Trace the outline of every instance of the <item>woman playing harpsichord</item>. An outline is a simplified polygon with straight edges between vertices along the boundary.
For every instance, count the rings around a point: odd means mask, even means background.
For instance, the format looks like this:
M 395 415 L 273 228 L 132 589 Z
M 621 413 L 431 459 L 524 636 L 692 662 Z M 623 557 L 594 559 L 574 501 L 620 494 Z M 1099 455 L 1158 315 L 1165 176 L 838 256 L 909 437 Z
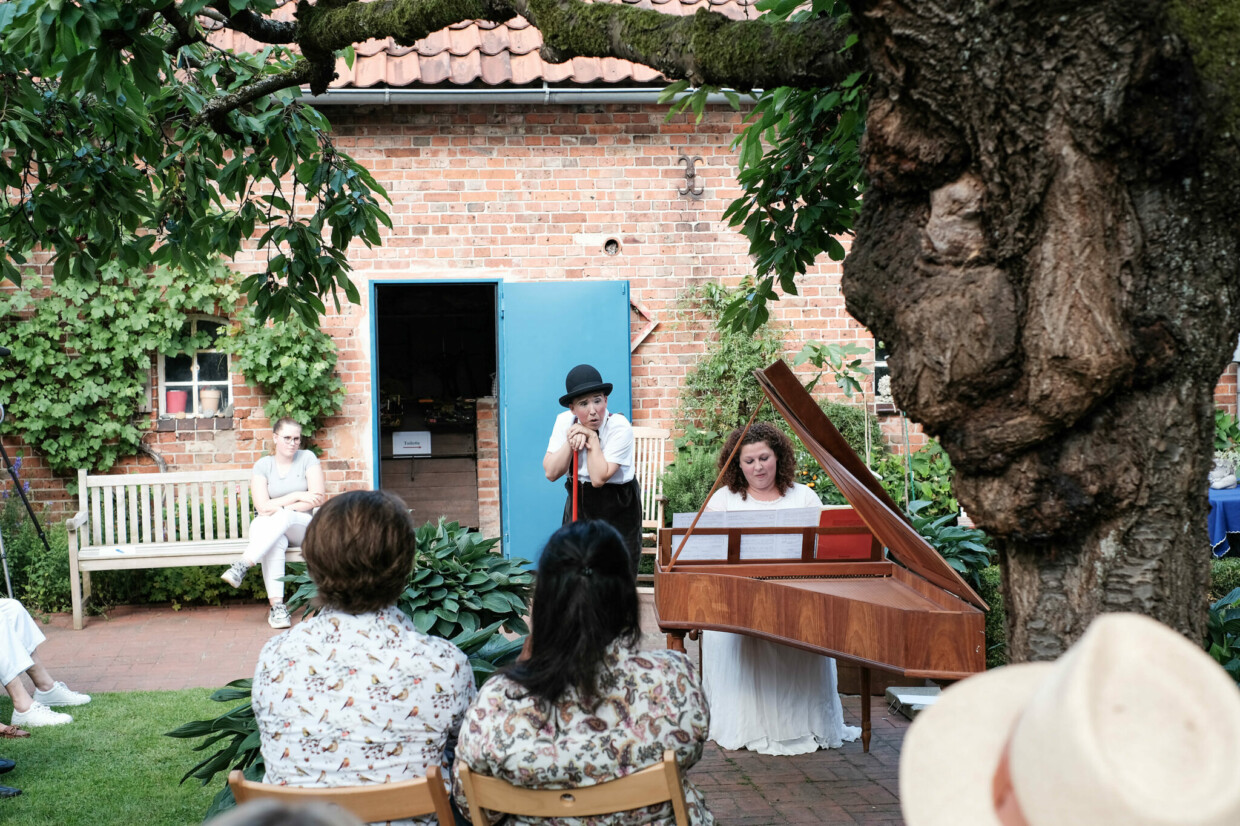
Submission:
M 767 755 L 791 755 L 807 753 L 820 748 L 837 748 L 860 737 L 860 728 L 845 725 L 837 689 L 836 662 L 831 658 L 738 634 L 710 631 L 702 634 L 704 688 L 710 709 L 710 738 L 726 749 L 746 748 Z M 788 508 L 822 507 L 812 489 L 792 481 L 795 473 L 795 456 L 790 439 L 774 425 L 758 422 L 745 433 L 742 427 L 731 432 L 718 458 L 724 486 L 707 502 L 706 511 L 762 510 Z M 735 457 L 731 456 L 739 440 L 743 440 Z

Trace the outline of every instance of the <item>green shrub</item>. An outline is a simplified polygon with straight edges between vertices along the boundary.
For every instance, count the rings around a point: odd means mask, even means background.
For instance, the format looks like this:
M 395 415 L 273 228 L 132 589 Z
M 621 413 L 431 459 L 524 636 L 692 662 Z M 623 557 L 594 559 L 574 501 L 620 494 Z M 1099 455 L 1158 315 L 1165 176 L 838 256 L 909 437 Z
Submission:
M 980 570 L 978 578 L 978 593 L 991 608 L 985 617 L 986 653 L 986 665 L 988 669 L 1000 667 L 1007 664 L 1006 634 L 1006 615 L 1001 586 L 1001 569 L 995 564 Z
M 1240 587 L 1209 605 L 1207 632 L 1204 644 L 1206 650 L 1227 672 L 1240 685 Z
M 676 457 L 664 470 L 662 477 L 663 494 L 665 498 L 665 517 L 669 524 L 673 514 L 697 511 L 706 500 L 718 472 L 716 464 L 720 441 L 716 434 L 698 430 L 676 441 Z
M 525 622 L 533 576 L 525 559 L 507 559 L 491 551 L 499 539 L 484 539 L 454 522 L 427 523 L 418 529 L 415 563 L 397 605 L 421 631 L 449 639 L 468 656 L 479 687 L 497 668 L 513 661 L 522 649 L 528 629 Z M 256 723 L 251 705 L 251 679 L 236 680 L 212 695 L 213 701 L 241 703 L 215 719 L 189 722 L 166 735 L 186 739 L 205 738 L 195 751 L 217 748 L 183 775 L 182 783 L 192 777 L 207 785 L 218 773 L 240 768 L 248 779 L 260 780 L 265 772 Z M 318 589 L 301 564 L 294 564 L 285 580 L 295 585 L 293 596 L 288 600 L 289 610 L 304 609 L 303 616 L 317 610 L 311 605 Z M 205 814 L 204 821 L 236 804 L 226 782 Z M 511 640 L 500 629 L 518 632 Z
M 1212 560 L 1209 599 L 1214 602 L 1240 587 L 1240 558 L 1226 558 Z

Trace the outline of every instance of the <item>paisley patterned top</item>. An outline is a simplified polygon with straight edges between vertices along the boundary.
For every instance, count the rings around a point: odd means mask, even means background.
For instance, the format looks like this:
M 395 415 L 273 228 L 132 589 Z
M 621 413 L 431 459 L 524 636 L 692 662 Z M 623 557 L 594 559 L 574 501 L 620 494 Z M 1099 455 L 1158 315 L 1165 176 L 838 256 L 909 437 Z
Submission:
M 422 777 L 431 763 L 444 763 L 444 752 L 458 732 L 465 710 L 475 693 L 473 675 L 466 656 L 450 642 L 420 633 L 398 608 L 393 605 L 375 612 L 354 615 L 330 609 L 269 640 L 260 654 L 253 684 L 252 704 L 261 737 L 261 751 L 267 768 L 264 782 L 283 785 L 338 786 L 388 782 Z M 435 824 L 434 817 L 401 822 Z
M 624 776 L 658 762 L 667 747 L 675 750 L 682 773 L 700 759 L 709 727 L 708 708 L 692 663 L 683 653 L 663 650 L 642 651 L 616 640 L 608 647 L 599 679 L 600 702 L 592 710 L 581 705 L 576 689 L 569 689 L 553 709 L 531 697 L 517 684 L 503 675 L 488 679 L 467 712 L 457 748 L 457 764 L 464 762 L 472 771 L 531 788 L 567 788 L 591 785 Z M 587 818 L 508 818 L 504 826 L 634 826 L 645 824 L 674 825 L 670 803 L 617 814 Z M 711 826 L 715 821 L 696 785 L 684 778 L 683 783 L 690 821 L 701 826 Z M 463 789 L 454 774 L 454 797 L 463 811 L 468 811 Z

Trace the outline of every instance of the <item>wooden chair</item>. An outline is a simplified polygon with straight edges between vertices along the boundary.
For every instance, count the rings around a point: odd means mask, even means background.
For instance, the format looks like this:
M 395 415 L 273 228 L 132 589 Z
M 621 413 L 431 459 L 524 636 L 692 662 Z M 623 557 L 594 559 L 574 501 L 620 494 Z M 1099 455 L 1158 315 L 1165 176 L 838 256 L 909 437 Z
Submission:
M 443 781 L 441 767 L 435 765 L 429 767 L 424 778 L 389 783 L 331 788 L 275 785 L 246 780 L 240 770 L 232 770 L 228 777 L 228 783 L 238 804 L 257 799 L 272 799 L 288 803 L 313 802 L 336 804 L 365 823 L 386 821 L 431 814 L 436 815 L 440 826 L 452 826 L 455 822 Z
M 490 826 L 483 810 L 529 817 L 587 817 L 614 813 L 671 801 L 677 826 L 690 826 L 679 770 L 673 750 L 665 750 L 661 762 L 628 776 L 596 785 L 569 789 L 533 790 L 512 785 L 503 780 L 473 773 L 461 761 L 457 762 L 457 771 L 469 804 L 473 826 Z
M 665 500 L 662 494 L 662 475 L 665 465 L 666 445 L 671 433 L 668 429 L 645 427 L 634 427 L 636 477 L 641 488 L 643 521 L 642 526 L 643 540 L 648 537 L 657 539 L 657 530 L 663 526 Z M 656 551 L 653 541 L 648 548 L 643 541 L 642 555 L 654 555 Z M 653 575 L 645 575 L 645 579 L 651 579 Z

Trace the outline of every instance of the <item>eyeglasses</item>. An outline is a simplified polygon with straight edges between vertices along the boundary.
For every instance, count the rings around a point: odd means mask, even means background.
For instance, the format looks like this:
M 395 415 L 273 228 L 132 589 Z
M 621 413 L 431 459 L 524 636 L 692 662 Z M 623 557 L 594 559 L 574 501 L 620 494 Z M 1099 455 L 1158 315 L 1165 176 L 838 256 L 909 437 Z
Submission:
M 276 441 L 282 441 L 286 443 L 299 443 L 301 439 L 301 434 L 296 435 L 275 436 Z

